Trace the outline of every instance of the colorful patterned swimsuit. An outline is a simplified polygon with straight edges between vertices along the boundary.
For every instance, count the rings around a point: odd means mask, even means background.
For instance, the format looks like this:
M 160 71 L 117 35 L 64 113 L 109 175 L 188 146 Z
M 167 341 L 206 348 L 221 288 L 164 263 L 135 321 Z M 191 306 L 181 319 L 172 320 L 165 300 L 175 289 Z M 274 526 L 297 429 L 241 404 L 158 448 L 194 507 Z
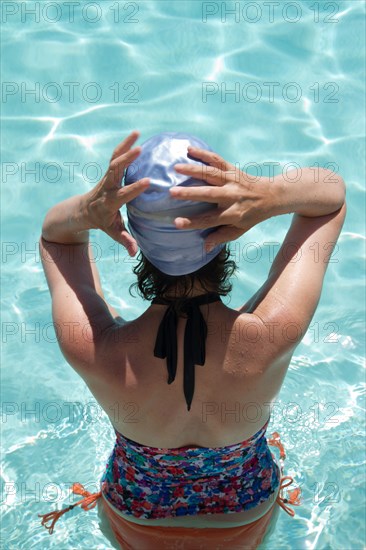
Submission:
M 278 490 L 281 474 L 268 446 L 265 434 L 269 421 L 257 433 L 247 440 L 230 446 L 213 448 L 199 447 L 184 447 L 177 449 L 166 449 L 140 445 L 116 431 L 116 442 L 102 479 L 102 493 L 109 503 L 125 514 L 144 519 L 153 519 L 202 514 L 232 513 L 248 510 L 267 500 Z

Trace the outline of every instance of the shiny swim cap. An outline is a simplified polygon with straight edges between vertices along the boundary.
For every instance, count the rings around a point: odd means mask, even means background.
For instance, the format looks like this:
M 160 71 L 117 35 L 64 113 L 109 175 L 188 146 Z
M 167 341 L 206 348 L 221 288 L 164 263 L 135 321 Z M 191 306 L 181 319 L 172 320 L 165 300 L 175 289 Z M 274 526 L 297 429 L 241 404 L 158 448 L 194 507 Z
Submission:
M 175 186 L 191 187 L 209 185 L 204 182 L 178 173 L 174 169 L 174 165 L 180 163 L 202 165 L 202 162 L 188 157 L 187 147 L 192 146 L 212 151 L 206 143 L 190 134 L 167 132 L 152 137 L 143 143 L 140 156 L 127 168 L 124 185 L 128 185 L 144 177 L 150 178 L 149 188 L 127 204 L 128 227 L 145 257 L 160 271 L 171 276 L 178 276 L 194 272 L 210 262 L 223 248 L 225 244 L 220 244 L 208 253 L 204 249 L 204 239 L 217 228 L 187 230 L 177 229 L 174 224 L 175 217 L 189 217 L 204 213 L 216 208 L 216 204 L 186 200 L 179 200 L 170 196 L 169 189 Z

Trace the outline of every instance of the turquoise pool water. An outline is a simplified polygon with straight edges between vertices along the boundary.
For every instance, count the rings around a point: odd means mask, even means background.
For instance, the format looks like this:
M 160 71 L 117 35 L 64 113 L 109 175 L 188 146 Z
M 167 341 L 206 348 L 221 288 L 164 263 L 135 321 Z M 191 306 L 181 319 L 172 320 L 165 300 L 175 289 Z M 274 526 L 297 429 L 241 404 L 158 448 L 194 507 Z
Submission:
M 364 497 L 365 449 L 364 280 L 364 122 L 365 106 L 363 96 L 364 2 L 343 2 L 218 2 L 76 2 L 73 8 L 65 2 L 2 2 L 3 95 L 2 100 L 2 466 L 1 477 L 3 529 L 2 549 L 108 549 L 111 545 L 99 530 L 97 513 L 75 510 L 59 521 L 52 537 L 41 527 L 38 516 L 70 502 L 69 487 L 75 480 L 94 490 L 113 444 L 113 431 L 82 381 L 67 364 L 57 346 L 51 322 L 50 300 L 37 249 L 43 216 L 53 204 L 73 194 L 83 193 L 97 182 L 115 145 L 132 129 L 140 129 L 143 139 L 162 131 L 188 131 L 204 139 L 225 158 L 252 172 L 284 169 L 285 165 L 327 166 L 340 171 L 347 184 L 348 215 L 325 281 L 323 295 L 310 328 L 296 351 L 274 410 L 270 427 L 279 431 L 287 449 L 287 471 L 302 488 L 303 502 L 294 519 L 282 512 L 268 549 L 305 549 L 360 550 L 365 548 Z M 277 250 L 289 226 L 290 216 L 281 216 L 252 229 L 232 249 L 241 267 L 231 300 L 232 308 L 243 304 L 264 281 L 271 264 L 271 250 Z M 104 235 L 94 233 L 91 237 L 100 260 L 98 264 L 107 298 L 129 320 L 140 314 L 146 306 L 140 298 L 132 299 L 128 292 L 133 262 Z

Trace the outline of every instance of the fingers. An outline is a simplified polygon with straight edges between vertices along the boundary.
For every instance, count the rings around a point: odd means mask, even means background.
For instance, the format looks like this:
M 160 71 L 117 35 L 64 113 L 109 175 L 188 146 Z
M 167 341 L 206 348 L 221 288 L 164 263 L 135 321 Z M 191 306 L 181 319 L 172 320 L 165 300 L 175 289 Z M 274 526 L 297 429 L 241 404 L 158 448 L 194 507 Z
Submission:
M 111 161 L 118 157 L 122 154 L 128 151 L 136 141 L 140 135 L 138 131 L 134 130 L 131 134 L 120 143 L 114 150 L 111 159 Z
M 134 256 L 138 251 L 138 247 L 136 242 L 134 238 L 130 235 L 126 229 L 120 231 L 116 229 L 110 229 L 107 231 L 105 231 L 111 238 L 126 248 L 130 256 Z
M 134 238 L 130 235 L 126 229 L 125 229 L 120 233 L 119 237 L 119 241 L 118 242 L 124 246 L 128 252 L 130 256 L 135 256 L 138 250 L 138 246 Z
M 217 209 L 210 213 L 204 214 L 199 216 L 195 216 L 190 218 L 177 217 L 174 221 L 175 224 L 178 229 L 204 229 L 220 225 L 229 224 L 232 222 L 231 217 L 224 209 Z
M 199 187 L 182 187 L 176 186 L 169 189 L 171 197 L 181 200 L 191 200 L 202 201 L 212 203 L 217 203 L 221 201 L 226 198 L 226 192 L 224 189 L 212 187 L 205 186 Z
M 117 198 L 121 206 L 129 202 L 146 190 L 149 186 L 150 182 L 150 178 L 143 178 L 132 184 L 125 186 L 117 192 Z
M 103 187 L 107 189 L 111 189 L 116 187 L 120 187 L 120 184 L 123 177 L 125 168 L 130 164 L 140 155 L 141 151 L 141 147 L 135 147 L 115 158 L 110 164 L 104 180 Z
M 244 231 L 235 227 L 225 226 L 227 227 L 222 227 L 215 231 L 208 236 L 205 241 L 205 246 L 206 252 L 209 252 L 219 244 L 237 239 L 244 233 Z
M 124 246 L 127 250 L 130 256 L 134 256 L 138 250 L 138 246 L 135 240 L 126 229 L 122 217 L 119 211 L 118 214 L 113 224 L 108 228 L 103 230 L 114 240 Z
M 212 185 L 218 186 L 222 186 L 229 181 L 239 181 L 239 171 L 232 171 L 230 172 L 221 170 L 216 167 L 203 165 L 183 164 L 177 164 L 173 166 L 177 173 L 186 175 L 196 179 L 200 179 Z
M 226 161 L 216 153 L 202 149 L 190 146 L 188 149 L 189 156 L 202 161 L 210 165 L 223 171 L 235 170 L 235 166 Z

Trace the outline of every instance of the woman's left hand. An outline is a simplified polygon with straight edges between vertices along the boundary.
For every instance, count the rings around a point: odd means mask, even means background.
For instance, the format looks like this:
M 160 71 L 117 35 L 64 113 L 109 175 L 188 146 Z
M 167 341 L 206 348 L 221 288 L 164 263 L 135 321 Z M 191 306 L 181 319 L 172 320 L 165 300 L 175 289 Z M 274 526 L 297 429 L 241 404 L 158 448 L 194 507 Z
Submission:
M 149 178 L 144 178 L 127 186 L 121 188 L 121 182 L 126 168 L 140 155 L 141 147 L 131 148 L 139 136 L 139 132 L 134 131 L 123 141 L 117 146 L 112 155 L 107 172 L 97 185 L 89 192 L 84 195 L 85 200 L 84 205 L 84 215 L 87 217 L 90 227 L 100 229 L 106 233 L 113 239 L 124 246 L 127 250 L 130 256 L 134 256 L 138 249 L 137 243 L 127 230 L 125 226 L 119 210 L 122 206 L 130 201 L 146 190 L 149 185 Z

